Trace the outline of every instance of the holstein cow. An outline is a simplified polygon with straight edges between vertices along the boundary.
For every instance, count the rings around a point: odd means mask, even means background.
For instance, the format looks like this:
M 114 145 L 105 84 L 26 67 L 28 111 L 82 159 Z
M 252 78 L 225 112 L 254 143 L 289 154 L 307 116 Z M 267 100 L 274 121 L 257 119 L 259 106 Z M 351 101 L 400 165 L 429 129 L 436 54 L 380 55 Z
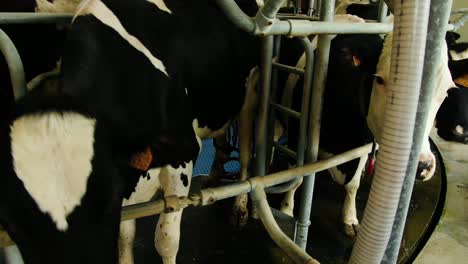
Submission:
M 424 135 L 425 139 L 423 143 L 421 152 L 419 156 L 419 163 L 416 178 L 423 181 L 427 181 L 434 175 L 436 164 L 435 156 L 431 151 L 429 141 L 429 134 L 437 113 L 442 103 L 446 96 L 448 89 L 455 86 L 448 65 L 447 46 L 445 41 L 442 46 L 440 62 L 437 66 L 434 93 L 432 99 L 428 116 L 428 120 Z M 383 126 L 383 119 L 385 106 L 387 99 L 388 90 L 386 88 L 386 82 L 389 76 L 390 70 L 390 65 L 392 34 L 388 34 L 385 40 L 384 47 L 378 63 L 376 77 L 373 86 L 367 122 L 372 132 L 378 143 L 381 137 L 381 130 Z
M 109 0 L 87 0 L 79 6 L 66 42 L 62 65 L 61 91 L 51 95 L 43 95 L 40 89 L 30 94 L 17 105 L 15 113 L 1 126 L 0 137 L 2 141 L 0 175 L 3 183 L 0 188 L 0 219 L 17 244 L 27 263 L 115 263 L 117 256 L 117 241 L 120 207 L 124 198 L 124 204 L 148 201 L 160 187 L 165 196 L 186 196 L 189 190 L 193 164 L 199 152 L 201 139 L 213 136 L 241 111 L 249 108 L 244 98 L 253 91 L 245 89 L 246 78 L 258 62 L 258 40 L 234 26 L 224 15 L 213 1 Z M 155 245 L 165 264 L 175 263 L 179 244 L 181 211 L 160 214 L 155 233 Z M 135 233 L 135 220 L 123 222 L 120 228 L 120 263 L 133 263 L 132 245 Z M 238 4 L 247 14 L 253 16 L 258 9 L 255 2 L 238 0 Z
M 448 65 L 454 81 L 458 87 L 454 87 L 448 90 L 447 95 L 438 112 L 436 118 L 436 126 L 438 135 L 442 138 L 448 141 L 453 141 L 468 144 L 468 43 L 456 43 L 456 41 L 459 37 L 458 33 L 448 32 L 446 38 L 448 46 L 448 52 L 449 60 Z
M 321 131 L 320 156 L 324 158 L 364 144 L 371 142 L 372 137 L 369 133 L 369 127 L 375 139 L 379 142 L 383 118 L 383 111 L 386 98 L 385 81 L 388 77 L 389 72 L 392 38 L 392 34 L 388 34 L 385 39 L 383 48 L 375 70 L 375 65 L 379 50 L 379 40 L 369 38 L 365 40 L 352 42 L 351 47 L 346 41 L 337 46 L 337 41 L 355 38 L 359 39 L 359 36 L 340 36 L 333 40 L 330 58 L 330 64 L 327 79 L 327 85 L 325 90 Z M 354 235 L 359 222 L 356 215 L 355 200 L 357 190 L 362 172 L 368 156 L 365 156 L 329 170 L 334 180 L 345 185 L 346 196 L 343 208 L 343 214 L 344 230 L 347 235 Z M 428 123 L 425 135 L 425 141 L 419 159 L 417 178 L 424 181 L 428 180 L 433 176 L 436 164 L 434 156 L 430 150 L 428 136 L 432 122 L 445 96 L 447 89 L 454 86 L 447 65 L 447 57 L 446 46 L 442 55 L 437 74 L 437 80 Z M 295 189 L 286 194 L 289 200 L 283 200 L 282 211 L 292 215 L 293 198 Z M 297 127 L 291 126 L 288 133 L 291 146 L 295 146 L 296 142 L 294 137 L 297 133 Z M 352 127 L 353 129 L 344 132 L 343 127 Z
M 332 40 L 329 61 L 326 86 L 323 101 L 323 110 L 321 126 L 320 157 L 325 158 L 363 145 L 372 141 L 372 137 L 366 123 L 366 118 L 369 99 L 375 71 L 383 40 L 378 35 L 339 35 Z M 333 168 L 329 170 L 334 180 L 346 188 L 346 196 L 343 208 L 343 219 L 345 234 L 354 236 L 358 221 L 356 216 L 355 201 L 356 193 L 359 186 L 361 173 L 367 160 L 366 156 Z M 287 90 L 294 86 L 292 101 L 293 108 L 299 111 L 303 84 L 303 79 L 280 72 L 278 76 L 278 87 L 283 87 Z M 296 39 L 283 39 L 282 44 L 282 50 L 280 54 L 280 62 L 289 65 L 295 65 L 302 53 L 302 49 Z M 287 122 L 282 121 L 283 126 L 287 125 L 289 147 L 293 149 L 297 146 L 298 122 L 290 118 Z M 292 216 L 294 207 L 294 195 L 296 188 L 287 193 L 281 204 L 281 211 Z M 288 104 L 289 99 L 283 98 L 283 103 Z M 286 95 L 281 91 L 279 96 Z

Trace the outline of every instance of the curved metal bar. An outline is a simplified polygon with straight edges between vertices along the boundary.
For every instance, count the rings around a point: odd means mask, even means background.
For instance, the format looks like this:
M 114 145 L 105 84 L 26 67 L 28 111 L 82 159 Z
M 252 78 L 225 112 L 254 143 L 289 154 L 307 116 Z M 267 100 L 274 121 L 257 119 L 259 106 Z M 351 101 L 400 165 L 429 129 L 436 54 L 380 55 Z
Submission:
M 216 0 L 217 3 L 220 8 L 231 22 L 233 23 L 243 30 L 249 33 L 253 33 L 255 30 L 256 26 L 254 20 L 250 17 L 245 14 L 234 1 L 230 0 Z
M 26 94 L 26 83 L 24 69 L 20 56 L 13 42 L 4 31 L 0 29 L 0 49 L 8 65 L 12 85 L 14 94 L 15 100 L 17 100 Z M 5 86 L 0 88 L 5 89 Z
M 318 264 L 319 262 L 314 259 L 309 255 L 301 248 L 297 245 L 286 235 L 284 233 L 278 225 L 274 218 L 267 200 L 265 191 L 261 186 L 257 186 L 251 193 L 252 200 L 257 209 L 259 215 L 261 220 L 270 236 L 281 249 L 283 249 L 286 254 L 297 263 L 312 264 Z

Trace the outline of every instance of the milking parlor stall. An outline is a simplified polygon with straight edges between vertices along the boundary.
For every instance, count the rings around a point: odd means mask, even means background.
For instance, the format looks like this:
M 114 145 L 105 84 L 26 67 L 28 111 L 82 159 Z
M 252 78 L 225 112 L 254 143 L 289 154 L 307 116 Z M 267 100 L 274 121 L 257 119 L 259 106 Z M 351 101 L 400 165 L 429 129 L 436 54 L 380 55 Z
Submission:
M 134 0 L 2 0 L 0 7 L 0 48 L 4 60 L 0 69 L 0 159 L 0 224 L 0 264 L 35 263 L 122 263 L 361 263 L 466 263 L 468 252 L 468 111 L 467 80 L 468 38 L 465 23 L 468 19 L 468 2 L 453 0 L 383 1 L 375 0 Z M 157 143 L 130 153 L 126 169 L 108 169 L 98 161 L 114 155 L 113 148 L 100 151 L 105 141 L 117 147 L 127 131 L 119 128 L 105 136 L 101 124 L 119 119 L 120 107 L 130 113 L 157 113 L 156 122 L 175 124 L 176 129 L 157 137 Z M 75 111 L 85 117 L 64 118 L 35 127 L 29 120 L 60 109 L 60 117 Z M 125 104 L 146 85 L 163 97 L 139 96 L 137 104 Z M 448 117 L 466 118 L 442 132 Z M 115 106 L 113 89 L 123 91 L 122 105 Z M 89 108 L 83 113 L 75 102 L 83 102 Z M 147 135 L 133 133 L 137 144 Z M 55 133 L 64 121 L 67 133 Z M 96 83 L 116 86 L 102 91 Z M 20 151 L 39 145 L 37 152 Z M 158 105 L 168 105 L 167 110 L 153 110 Z M 210 127 L 222 115 L 222 125 Z M 57 102 L 63 93 L 72 98 Z M 195 152 L 195 159 L 186 158 L 188 152 Z M 89 60 L 105 67 L 88 66 Z M 129 131 L 141 130 L 138 122 Z M 146 122 L 140 115 L 130 119 Z M 78 173 L 89 166 L 85 176 Z M 134 147 L 125 140 L 125 149 Z M 89 132 L 95 136 L 84 141 Z

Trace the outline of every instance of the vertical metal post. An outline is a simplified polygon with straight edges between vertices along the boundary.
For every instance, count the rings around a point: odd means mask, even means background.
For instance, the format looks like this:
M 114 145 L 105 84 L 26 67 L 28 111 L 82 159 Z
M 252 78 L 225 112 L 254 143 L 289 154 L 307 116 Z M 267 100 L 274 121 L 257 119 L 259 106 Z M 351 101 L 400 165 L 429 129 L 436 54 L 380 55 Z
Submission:
M 302 11 L 301 7 L 302 3 L 302 0 L 296 0 L 295 3 L 295 12 L 296 14 L 300 14 Z
M 267 131 L 267 124 L 269 112 L 270 93 L 271 81 L 272 67 L 273 45 L 273 36 L 265 36 L 262 41 L 262 54 L 261 69 L 262 73 L 261 77 L 262 83 L 262 87 L 260 95 L 260 108 L 259 112 L 258 121 L 256 144 L 256 164 L 255 169 L 256 171 L 255 176 L 261 176 L 265 175 L 266 169 L 266 157 L 268 140 Z
M 441 50 L 445 38 L 445 34 L 452 4 L 452 0 L 432 0 L 430 9 L 428 29 L 424 62 L 423 76 L 416 119 L 416 125 L 413 137 L 414 146 L 410 152 L 410 156 L 417 160 L 423 140 L 429 140 L 423 137 L 428 119 L 428 110 L 431 105 L 433 93 L 435 89 L 438 65 L 440 64 Z M 381 264 L 393 264 L 397 261 L 408 210 L 415 179 L 417 167 L 417 163 L 409 163 L 407 169 L 408 173 L 404 179 L 402 191 L 400 197 L 398 208 L 387 248 L 382 260 Z
M 316 3 L 316 14 L 319 15 L 321 14 L 322 4 L 322 0 L 317 0 Z
M 275 125 L 275 121 L 273 111 L 269 111 L 267 124 L 268 123 L 267 131 L 268 141 L 267 140 L 266 165 L 264 166 L 269 167 L 269 162 L 272 156 L 272 147 L 271 143 L 274 139 Z M 275 102 L 276 100 L 278 71 L 277 69 L 272 68 L 271 89 L 271 94 L 269 102 Z M 272 54 L 273 59 L 272 61 L 278 62 L 280 53 L 281 45 L 281 40 L 282 36 L 274 36 L 274 40 L 273 55 Z
M 311 134 L 311 140 L 308 145 L 306 160 L 308 162 L 315 162 L 318 158 L 318 151 L 320 135 L 320 123 L 322 107 L 322 97 L 324 92 L 329 59 L 330 45 L 332 37 L 328 35 L 320 35 L 318 41 L 316 60 L 314 70 L 313 88 L 311 111 L 311 119 L 309 125 L 309 130 Z M 301 195 L 300 209 L 298 221 L 298 227 L 296 239 L 296 243 L 302 248 L 305 248 L 307 243 L 308 229 L 310 225 L 310 218 L 315 178 L 315 173 L 308 176 L 304 177 L 304 183 Z M 333 21 L 335 2 L 334 0 L 322 1 L 322 5 L 321 21 Z
M 388 12 L 388 8 L 384 0 L 380 0 L 379 7 L 378 16 L 377 18 L 378 22 L 383 22 L 383 21 L 386 17 Z
M 310 41 L 307 37 L 301 39 L 302 44 L 303 44 L 306 56 L 306 65 L 304 73 L 303 93 L 302 98 L 301 114 L 299 130 L 299 137 L 297 149 L 297 166 L 303 166 L 305 158 L 307 134 L 309 113 L 309 109 L 311 94 L 312 81 L 313 77 L 314 51 L 312 45 Z
M 314 11 L 314 0 L 309 0 L 307 14 L 308 16 L 312 16 Z

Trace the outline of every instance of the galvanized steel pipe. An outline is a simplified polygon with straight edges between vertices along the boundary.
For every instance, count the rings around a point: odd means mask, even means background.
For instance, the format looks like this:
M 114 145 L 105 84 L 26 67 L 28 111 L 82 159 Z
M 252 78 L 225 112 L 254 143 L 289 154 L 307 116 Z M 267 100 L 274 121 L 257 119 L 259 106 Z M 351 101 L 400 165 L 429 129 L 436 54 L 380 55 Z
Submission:
M 387 33 L 392 31 L 392 25 L 389 23 L 356 23 L 334 22 L 309 21 L 307 20 L 287 20 L 285 21 L 277 21 L 272 25 L 271 30 L 265 33 L 267 35 L 276 35 L 299 36 L 307 36 L 313 34 L 378 34 Z
M 306 155 L 306 162 L 308 163 L 317 161 L 319 145 L 320 135 L 322 108 L 322 100 L 326 83 L 329 57 L 331 41 L 333 37 L 329 35 L 319 35 L 316 54 L 316 59 L 314 69 L 313 88 L 310 119 L 309 124 L 309 142 Z M 297 225 L 297 231 L 296 242 L 301 248 L 305 249 L 307 243 L 308 231 L 310 224 L 310 218 L 315 179 L 315 172 L 304 178 L 303 187 L 301 194 L 299 215 Z M 321 17 L 323 21 L 328 22 L 332 21 L 334 17 L 335 0 L 322 1 L 322 12 Z
M 270 0 L 265 5 L 257 14 L 255 19 L 248 16 L 241 10 L 233 0 L 216 0 L 219 6 L 228 18 L 237 26 L 249 33 L 262 36 L 267 35 L 278 35 L 299 36 L 303 37 L 313 34 L 359 34 L 361 33 L 374 34 L 389 33 L 392 29 L 392 25 L 387 23 L 358 23 L 322 22 L 303 20 L 284 20 L 280 21 L 274 19 L 276 13 L 284 0 Z
M 267 132 L 267 125 L 269 113 L 270 94 L 272 73 L 273 40 L 274 40 L 273 36 L 265 36 L 262 41 L 262 45 L 261 80 L 262 86 L 260 96 L 260 102 L 257 126 L 257 135 L 255 145 L 256 152 L 255 167 L 255 174 L 259 176 L 266 174 L 267 150 L 268 139 Z

